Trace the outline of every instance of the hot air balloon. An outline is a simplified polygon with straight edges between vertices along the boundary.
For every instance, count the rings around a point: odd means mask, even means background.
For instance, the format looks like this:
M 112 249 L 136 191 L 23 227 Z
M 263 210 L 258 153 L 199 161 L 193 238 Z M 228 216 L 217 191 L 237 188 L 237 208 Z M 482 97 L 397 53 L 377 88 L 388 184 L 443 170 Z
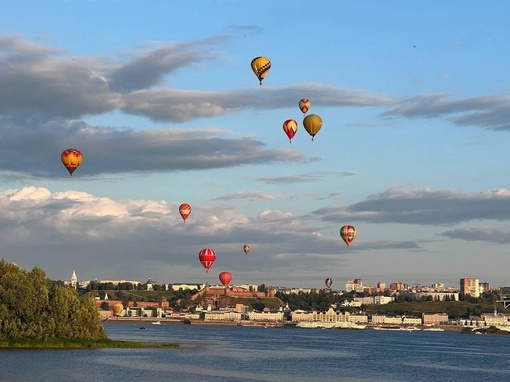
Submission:
M 250 250 L 250 246 L 248 245 L 244 245 L 243 249 L 246 255 Z
M 321 117 L 315 114 L 311 114 L 307 116 L 306 116 L 303 121 L 303 125 L 306 130 L 312 137 L 312 141 L 314 140 L 314 136 L 318 133 L 322 126 L 323 122 Z
M 113 306 L 114 317 L 115 316 L 120 316 L 124 308 L 123 304 L 120 302 L 116 302 Z
M 179 212 L 181 216 L 184 221 L 185 222 L 191 212 L 191 207 L 188 203 L 184 203 L 179 206 Z
M 291 140 L 295 135 L 298 129 L 298 125 L 296 121 L 292 119 L 287 119 L 283 124 L 283 129 L 289 139 L 289 142 L 291 142 Z
M 350 225 L 346 225 L 341 228 L 339 232 L 342 239 L 344 240 L 348 247 L 349 247 L 352 242 L 356 237 L 357 236 L 357 232 L 356 228 Z
M 329 289 L 331 287 L 332 283 L 332 279 L 330 278 L 326 278 L 325 283 L 326 287 Z
M 73 148 L 69 148 L 69 149 L 64 150 L 61 155 L 61 160 L 63 164 L 69 172 L 70 173 L 70 177 L 72 177 L 73 172 L 79 167 L 82 162 L 83 158 L 82 153 L 78 150 Z
M 306 114 L 310 108 L 310 102 L 308 99 L 304 98 L 299 101 L 299 109 L 304 113 L 302 114 Z
M 216 254 L 214 250 L 207 248 L 206 249 L 202 249 L 199 253 L 199 259 L 203 266 L 206 270 L 207 273 L 210 268 L 211 268 L 216 259 Z
M 227 286 L 230 282 L 232 279 L 232 274 L 229 272 L 221 272 L 219 275 L 219 279 L 223 286 Z
M 262 82 L 265 77 L 269 71 L 271 67 L 271 63 L 269 59 L 265 57 L 260 56 L 255 58 L 251 61 L 251 67 L 254 73 L 260 81 L 260 85 L 262 85 Z

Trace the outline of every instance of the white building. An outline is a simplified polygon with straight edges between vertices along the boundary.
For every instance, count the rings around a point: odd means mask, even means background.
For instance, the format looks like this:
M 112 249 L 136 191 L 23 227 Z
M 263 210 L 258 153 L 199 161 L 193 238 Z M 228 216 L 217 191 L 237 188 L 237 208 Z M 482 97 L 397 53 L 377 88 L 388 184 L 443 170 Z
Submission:
M 283 320 L 283 312 L 280 311 L 276 312 L 258 312 L 252 311 L 248 313 L 248 318 L 249 320 L 258 321 L 279 321 Z
M 367 305 L 372 305 L 387 304 L 394 301 L 395 299 L 394 297 L 384 296 L 371 296 L 367 297 L 354 297 L 354 301 L 360 304 L 358 306 L 362 304 Z
M 363 284 L 361 280 L 362 279 L 355 279 L 351 280 L 348 280 L 348 281 L 345 286 L 345 291 L 348 292 L 363 292 Z
M 73 288 L 77 288 L 78 281 L 75 270 L 73 270 L 73 273 L 71 277 L 71 287 Z

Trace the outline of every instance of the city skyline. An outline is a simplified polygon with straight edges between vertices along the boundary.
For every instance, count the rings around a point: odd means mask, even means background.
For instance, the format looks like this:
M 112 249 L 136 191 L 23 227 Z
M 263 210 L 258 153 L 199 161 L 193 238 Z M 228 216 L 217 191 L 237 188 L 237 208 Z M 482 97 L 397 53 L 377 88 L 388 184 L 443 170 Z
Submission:
M 448 285 L 440 281 L 430 284 L 424 284 L 416 283 L 412 284 L 404 283 L 399 280 L 393 280 L 389 281 L 381 280 L 374 284 L 364 283 L 362 279 L 351 278 L 347 280 L 342 284 L 334 286 L 332 282 L 329 288 L 325 284 L 321 287 L 302 287 L 298 285 L 265 285 L 266 287 L 271 288 L 302 289 L 327 289 L 341 291 L 350 291 L 347 285 L 360 285 L 364 288 L 380 288 L 384 290 L 421 289 L 432 289 L 445 290 L 456 289 L 460 291 L 463 287 L 464 280 L 476 280 L 476 289 L 484 287 L 492 290 L 509 286 L 505 285 L 492 286 L 490 282 L 476 278 L 461 277 L 457 286 Z M 82 285 L 85 283 L 95 282 L 103 284 L 111 283 L 115 284 L 124 283 L 138 284 L 173 285 L 206 285 L 206 283 L 180 280 L 176 281 L 165 281 L 159 282 L 149 276 L 146 281 L 119 279 L 104 279 L 100 280 L 96 279 L 92 280 L 80 279 L 76 274 L 76 270 L 73 270 L 70 280 L 66 279 L 58 279 L 76 285 Z M 238 283 L 229 282 L 227 286 L 248 286 L 246 285 L 259 286 L 264 283 L 250 283 L 236 282 Z M 216 283 L 213 282 L 208 285 L 222 286 L 222 282 L 218 279 Z M 392 284 L 400 284 L 393 289 Z M 337 284 L 343 280 L 337 280 Z
M 421 4 L 400 1 L 390 4 L 373 0 L 361 2 L 316 0 L 311 6 L 283 0 L 257 12 L 251 3 L 232 0 L 189 1 L 172 4 L 161 0 L 142 5 L 135 0 L 115 1 L 18 0 L 0 13 L 0 225 L 1 257 L 26 269 L 41 267 L 52 280 L 78 268 L 82 278 L 184 280 L 213 284 L 221 271 L 232 272 L 234 282 L 321 287 L 328 276 L 336 286 L 342 280 L 360 278 L 370 284 L 392 280 L 408 283 L 457 285 L 461 277 L 475 277 L 494 286 L 508 286 L 507 270 L 510 266 L 510 186 L 506 178 L 510 156 L 510 97 L 505 75 L 509 61 L 506 15 L 510 4 L 436 0 Z M 302 97 L 311 100 L 310 114 L 320 115 L 324 125 L 312 141 L 302 124 L 303 115 L 297 104 Z M 81 150 L 84 160 L 71 179 L 59 156 L 67 147 Z M 262 55 L 271 59 L 271 68 L 261 86 L 250 66 L 251 59 Z M 208 273 L 199 262 L 198 252 L 205 248 L 213 248 L 218 257 Z M 338 236 L 343 225 L 355 225 L 358 235 L 349 247 Z M 291 144 L 281 124 L 291 118 L 299 124 Z M 184 223 L 178 211 L 181 203 L 189 203 L 193 210 Z

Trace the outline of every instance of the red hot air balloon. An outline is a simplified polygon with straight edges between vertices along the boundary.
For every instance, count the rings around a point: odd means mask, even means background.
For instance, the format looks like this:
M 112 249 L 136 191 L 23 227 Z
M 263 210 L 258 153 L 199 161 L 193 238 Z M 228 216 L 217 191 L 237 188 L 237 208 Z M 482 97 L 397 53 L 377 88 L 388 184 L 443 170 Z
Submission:
M 290 143 L 291 141 L 291 140 L 295 135 L 298 129 L 298 124 L 295 120 L 291 119 L 287 119 L 283 124 L 283 129 L 286 134 L 288 136 Z
M 214 250 L 207 248 L 206 249 L 202 249 L 199 253 L 199 259 L 203 266 L 206 270 L 207 273 L 210 268 L 211 268 L 216 259 L 216 254 Z
M 330 289 L 330 288 L 332 284 L 332 280 L 331 278 L 327 278 L 325 281 L 325 284 L 328 289 Z
M 179 212 L 181 216 L 184 221 L 185 222 L 191 212 L 191 207 L 188 203 L 184 203 L 179 206 Z
M 221 272 L 219 275 L 219 279 L 223 286 L 227 286 L 230 282 L 232 279 L 232 274 L 229 272 Z

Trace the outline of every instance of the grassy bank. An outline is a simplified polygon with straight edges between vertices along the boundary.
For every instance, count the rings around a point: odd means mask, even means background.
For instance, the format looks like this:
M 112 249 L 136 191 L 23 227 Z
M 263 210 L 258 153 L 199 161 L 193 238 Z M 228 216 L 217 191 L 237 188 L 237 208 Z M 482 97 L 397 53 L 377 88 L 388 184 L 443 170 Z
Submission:
M 89 349 L 112 348 L 178 348 L 181 346 L 177 343 L 148 343 L 132 341 L 116 341 L 107 339 L 101 340 L 82 340 L 58 338 L 52 338 L 45 340 L 22 339 L 10 340 L 0 340 L 0 348 L 4 348 L 45 349 Z

